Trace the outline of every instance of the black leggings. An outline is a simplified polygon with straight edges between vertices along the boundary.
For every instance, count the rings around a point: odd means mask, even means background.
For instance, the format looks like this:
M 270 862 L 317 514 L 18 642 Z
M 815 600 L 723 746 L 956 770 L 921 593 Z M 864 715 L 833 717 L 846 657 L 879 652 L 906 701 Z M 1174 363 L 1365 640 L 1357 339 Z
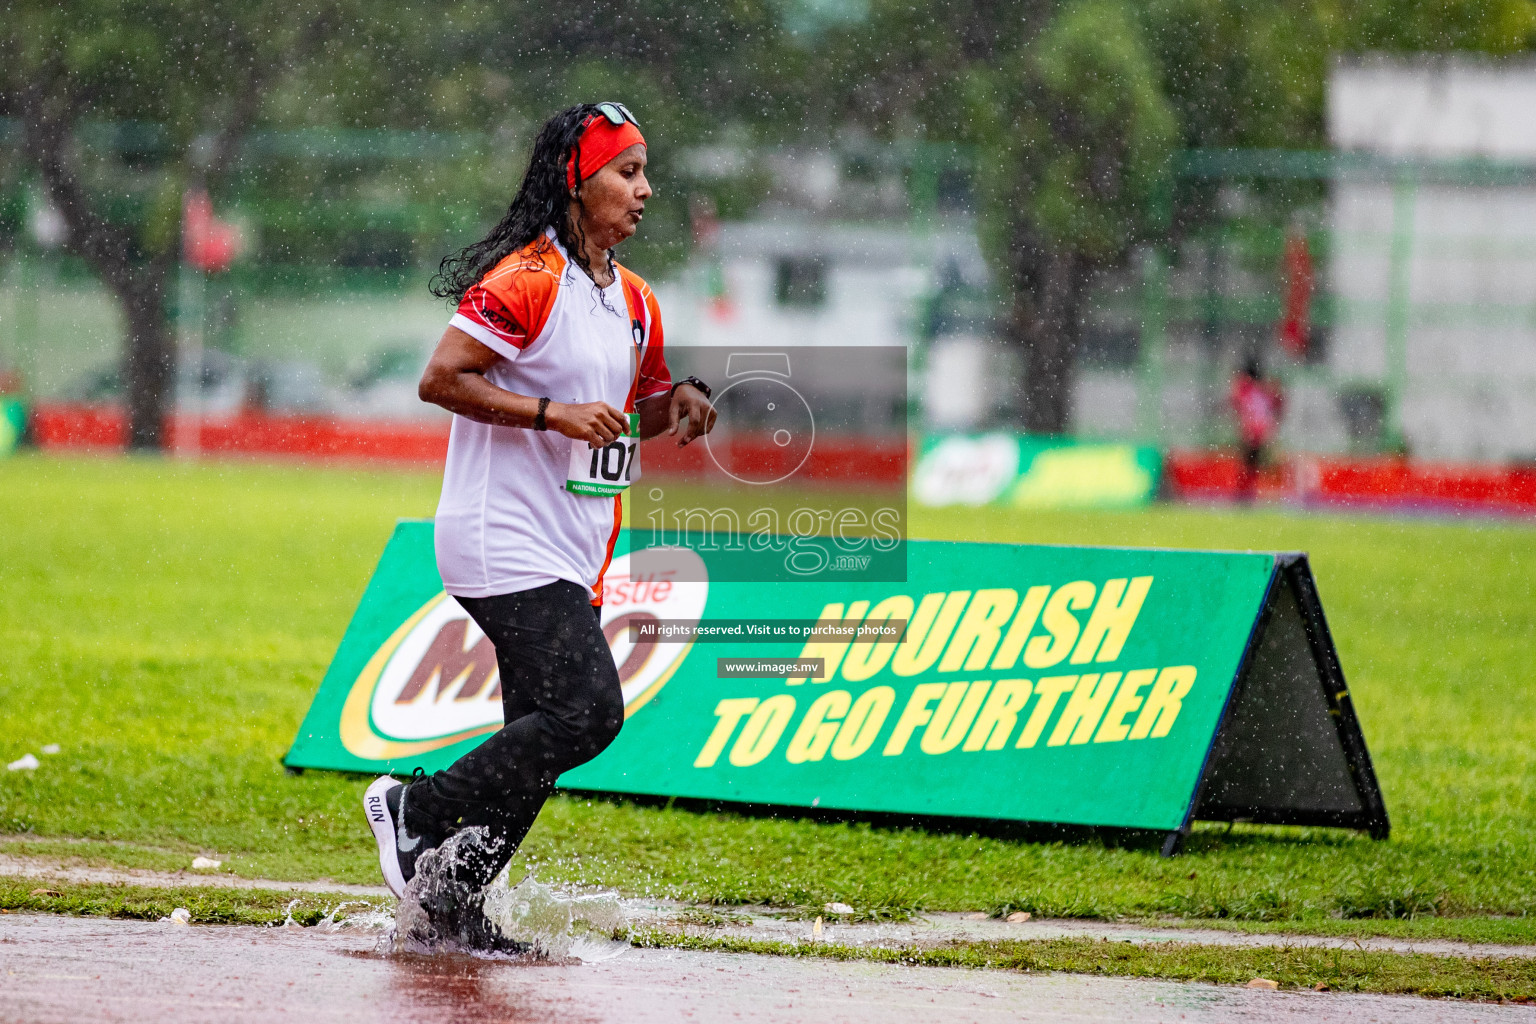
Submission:
M 558 581 L 532 590 L 486 598 L 456 598 L 496 647 L 505 722 L 503 728 L 447 768 L 413 782 L 405 794 L 404 820 L 409 831 L 440 839 L 469 826 L 487 827 L 498 855 L 475 870 L 477 884 L 487 884 L 516 851 L 561 774 L 592 759 L 612 742 L 623 724 L 624 706 L 618 673 L 586 588 L 567 581 Z

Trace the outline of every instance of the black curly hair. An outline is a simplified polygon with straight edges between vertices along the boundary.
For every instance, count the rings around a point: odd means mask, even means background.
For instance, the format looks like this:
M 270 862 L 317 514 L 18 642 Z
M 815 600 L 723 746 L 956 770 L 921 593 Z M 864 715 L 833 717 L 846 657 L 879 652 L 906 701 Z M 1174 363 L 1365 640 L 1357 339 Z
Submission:
M 547 120 L 536 138 L 522 182 L 505 215 L 485 238 L 444 257 L 428 287 L 433 295 L 457 305 L 467 290 L 502 259 L 541 238 L 550 226 L 569 255 L 590 277 L 594 274 L 584 251 L 584 237 L 578 219 L 569 216 L 569 204 L 573 201 L 567 187 L 567 164 L 573 154 L 579 167 L 582 126 L 588 117 L 600 113 L 596 104 L 583 103 L 564 109 Z M 577 180 L 575 203 L 580 205 L 581 180 Z

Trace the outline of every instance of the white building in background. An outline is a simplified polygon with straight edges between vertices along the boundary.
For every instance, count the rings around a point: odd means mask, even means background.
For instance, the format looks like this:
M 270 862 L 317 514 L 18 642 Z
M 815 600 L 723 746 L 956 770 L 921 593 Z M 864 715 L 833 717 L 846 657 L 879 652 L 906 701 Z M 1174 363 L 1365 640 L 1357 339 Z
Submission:
M 668 343 L 707 346 L 838 346 L 906 343 L 921 301 L 929 291 L 934 240 L 918 237 L 900 225 L 826 225 L 789 217 L 767 216 L 757 220 L 720 223 L 713 244 L 703 248 L 684 276 L 657 289 L 665 310 Z
M 908 346 L 925 333 L 926 301 L 940 290 L 946 278 L 959 278 L 978 289 L 985 286 L 987 270 L 972 224 L 966 217 L 916 230 L 903 220 L 840 223 L 816 219 L 802 211 L 767 209 L 755 220 L 718 223 L 685 273 L 656 287 L 664 312 L 668 351 L 690 346 L 725 348 Z M 888 373 L 873 373 L 859 383 L 863 403 L 888 411 L 905 405 L 908 390 L 922 407 L 937 403 L 962 424 L 984 421 L 1004 384 L 990 371 L 991 345 L 985 345 L 982 361 L 959 359 L 975 373 L 920 375 L 893 381 Z M 943 352 L 947 340 L 943 331 L 929 353 Z M 933 394 L 935 380 L 942 394 Z
M 1327 359 L 1337 380 L 1400 395 L 1400 429 L 1410 452 L 1420 458 L 1458 460 L 1536 460 L 1536 63 L 1493 62 L 1462 58 L 1372 58 L 1336 65 L 1330 80 L 1327 115 L 1330 142 L 1338 151 L 1405 161 L 1399 174 L 1342 172 L 1331 197 L 1334 245 L 1328 281 L 1339 307 Z M 1485 162 L 1479 176 L 1421 164 Z M 1318 422 L 1313 431 L 1327 433 L 1330 425 Z

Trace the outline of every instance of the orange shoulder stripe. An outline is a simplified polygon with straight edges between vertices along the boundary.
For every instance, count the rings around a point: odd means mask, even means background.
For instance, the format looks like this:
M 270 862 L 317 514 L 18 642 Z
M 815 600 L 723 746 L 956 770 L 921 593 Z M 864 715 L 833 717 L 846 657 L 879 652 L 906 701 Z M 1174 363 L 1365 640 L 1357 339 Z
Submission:
M 549 318 L 558 292 L 566 261 L 553 244 L 543 237 L 505 257 L 480 280 L 480 287 L 494 295 L 518 315 L 519 322 L 525 326 L 527 343 L 531 343 L 538 338 Z

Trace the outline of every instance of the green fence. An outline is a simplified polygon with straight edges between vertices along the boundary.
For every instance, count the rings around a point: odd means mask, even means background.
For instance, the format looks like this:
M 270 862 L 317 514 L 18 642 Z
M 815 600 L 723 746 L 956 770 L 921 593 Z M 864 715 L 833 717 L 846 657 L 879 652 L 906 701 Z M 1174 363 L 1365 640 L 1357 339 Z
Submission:
M 1159 213 L 1167 240 L 1143 250 L 1132 268 L 1111 276 L 1090 302 L 1085 334 L 1085 379 L 1099 375 L 1134 393 L 1136 436 L 1163 445 L 1220 446 L 1234 439 L 1225 393 L 1241 359 L 1256 354 L 1283 381 L 1292 403 L 1282 437 L 1294 449 L 1367 453 L 1406 451 L 1431 458 L 1517 460 L 1536 454 L 1536 410 L 1523 400 L 1536 380 L 1536 168 L 1479 162 L 1433 163 L 1376 159 L 1346 154 L 1279 152 L 1191 152 L 1181 156 Z M 1305 351 L 1291 352 L 1279 341 L 1296 247 L 1302 247 L 1312 278 Z M 1091 409 L 1080 409 L 1080 429 L 1098 433 Z M 1195 228 L 1181 229 L 1176 217 L 1200 211 Z M 1129 344 L 1105 344 L 1118 335 Z
M 1247 355 L 1260 355 L 1286 388 L 1289 409 L 1281 440 L 1289 449 L 1367 454 L 1403 450 L 1433 458 L 1506 461 L 1536 458 L 1536 168 L 1479 162 L 1427 163 L 1318 152 L 1196 151 L 1180 155 L 1152 216 L 1154 241 L 1102 276 L 1085 304 L 1074 433 L 1182 448 L 1230 445 L 1235 435 L 1226 396 L 1234 370 Z M 313 364 L 332 384 L 373 378 L 415 358 L 440 332 L 445 311 L 424 292 L 432 258 L 471 235 L 503 195 L 516 160 L 478 136 L 318 131 L 254 135 L 216 210 L 245 229 L 255 249 L 225 275 L 183 275 L 175 295 L 182 340 L 245 360 Z M 19 369 L 34 395 L 89 398 L 109 391 L 123 330 L 115 303 L 79 263 L 37 244 L 38 192 L 14 160 L 0 168 L 0 369 Z M 906 228 L 916 240 L 959 215 L 970 159 L 963 148 L 929 146 L 858 157 L 867 164 L 900 168 L 911 206 Z M 1312 277 L 1304 351 L 1288 351 L 1276 340 L 1283 319 L 1297 310 L 1286 272 L 1300 246 Z M 152 126 L 93 126 L 86 141 L 150 159 L 158 146 Z M 647 234 L 661 236 L 661 249 L 644 257 L 653 280 L 681 270 L 687 248 L 648 215 Z M 997 298 L 976 294 L 949 313 L 996 325 Z M 922 309 L 913 317 L 913 341 L 924 335 Z M 681 196 L 698 184 L 677 170 Z M 737 214 L 753 215 L 744 193 Z

